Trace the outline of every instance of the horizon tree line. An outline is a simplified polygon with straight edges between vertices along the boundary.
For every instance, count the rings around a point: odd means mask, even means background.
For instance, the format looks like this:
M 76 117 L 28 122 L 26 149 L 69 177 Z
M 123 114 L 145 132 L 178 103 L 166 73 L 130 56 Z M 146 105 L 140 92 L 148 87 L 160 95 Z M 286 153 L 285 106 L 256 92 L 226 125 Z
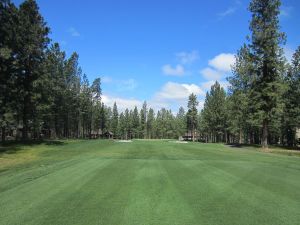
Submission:
M 111 109 L 101 101 L 102 90 L 100 77 L 95 79 L 91 84 L 79 65 L 79 55 L 75 52 L 68 58 L 57 42 L 52 44 L 49 36 L 50 30 L 39 11 L 38 5 L 35 0 L 26 0 L 18 7 L 9 0 L 0 0 L 0 113 L 1 141 L 5 141 L 7 137 L 12 136 L 19 140 L 23 140 L 43 138 L 91 138 L 94 133 L 98 134 L 108 132 L 112 132 L 116 137 L 125 139 L 134 138 L 177 138 L 184 135 L 190 135 L 193 141 L 237 143 L 242 144 L 261 144 L 265 149 L 270 144 L 279 144 L 291 146 L 297 145 L 296 132 L 300 125 L 300 46 L 295 52 L 291 62 L 287 62 L 284 56 L 283 46 L 286 41 L 286 35 L 280 31 L 279 18 L 281 1 L 277 0 L 251 0 L 249 10 L 252 16 L 250 23 L 250 33 L 245 43 L 236 54 L 236 61 L 232 68 L 233 75 L 228 78 L 229 86 L 227 92 L 217 81 L 206 94 L 205 102 L 202 110 L 198 111 L 197 95 L 191 94 L 187 103 L 187 112 L 182 106 L 176 115 L 170 110 L 163 108 L 156 112 L 145 103 L 141 108 L 127 109 L 119 113 L 116 102 Z

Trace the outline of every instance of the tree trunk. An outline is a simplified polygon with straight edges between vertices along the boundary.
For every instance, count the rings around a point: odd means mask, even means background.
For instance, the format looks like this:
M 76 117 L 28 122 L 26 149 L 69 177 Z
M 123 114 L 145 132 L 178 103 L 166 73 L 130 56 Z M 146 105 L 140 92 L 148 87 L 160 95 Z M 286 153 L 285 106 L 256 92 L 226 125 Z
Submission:
M 193 142 L 195 142 L 195 126 L 193 124 L 193 130 L 192 133 L 193 131 L 192 137 L 193 135 Z
M 242 129 L 240 129 L 239 134 L 239 144 L 242 144 Z
M 229 144 L 230 142 L 230 134 L 227 130 L 226 132 L 226 144 Z
M 1 131 L 2 135 L 2 143 L 4 143 L 6 139 L 6 134 L 5 133 L 6 129 L 4 125 L 2 128 L 2 133 Z
M 25 106 L 23 113 L 23 119 L 22 117 L 23 121 L 23 125 L 22 134 L 22 139 L 24 140 L 28 140 L 28 126 L 27 111 Z
M 268 148 L 268 123 L 265 119 L 263 122 L 263 126 L 262 141 L 261 139 L 262 143 L 262 147 L 266 149 Z

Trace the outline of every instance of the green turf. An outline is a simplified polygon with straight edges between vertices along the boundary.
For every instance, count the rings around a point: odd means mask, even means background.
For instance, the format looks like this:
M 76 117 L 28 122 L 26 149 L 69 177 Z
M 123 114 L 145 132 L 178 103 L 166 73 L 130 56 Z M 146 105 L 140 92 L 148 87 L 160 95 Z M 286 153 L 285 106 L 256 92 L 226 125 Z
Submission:
M 41 225 L 87 225 L 91 224 L 116 225 L 146 225 L 150 224 L 175 225 L 294 225 L 300 224 L 300 157 L 280 155 L 213 144 L 179 144 L 166 141 L 135 141 L 131 143 L 121 143 L 96 140 L 94 141 L 73 141 L 64 143 L 54 142 L 49 145 L 43 144 L 24 147 L 16 146 L 12 149 L 0 154 L 0 200 L 0 224 Z

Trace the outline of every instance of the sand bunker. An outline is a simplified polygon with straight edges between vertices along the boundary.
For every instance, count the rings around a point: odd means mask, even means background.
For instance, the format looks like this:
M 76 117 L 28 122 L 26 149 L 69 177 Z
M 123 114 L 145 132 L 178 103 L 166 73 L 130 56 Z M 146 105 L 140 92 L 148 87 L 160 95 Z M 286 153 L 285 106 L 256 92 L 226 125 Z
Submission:
M 184 141 L 172 141 L 172 143 L 185 144 L 189 143 L 190 142 Z
M 131 140 L 118 140 L 114 142 L 123 143 L 131 143 L 133 141 Z

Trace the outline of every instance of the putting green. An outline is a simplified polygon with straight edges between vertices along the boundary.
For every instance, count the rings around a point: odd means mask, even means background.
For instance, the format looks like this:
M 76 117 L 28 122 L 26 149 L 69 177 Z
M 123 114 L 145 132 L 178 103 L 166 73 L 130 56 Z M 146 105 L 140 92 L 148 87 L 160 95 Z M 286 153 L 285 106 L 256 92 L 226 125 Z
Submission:
M 7 225 L 15 224 L 30 225 L 74 225 L 78 224 L 129 225 L 148 225 L 152 224 L 171 225 L 279 225 L 300 225 L 300 157 L 264 153 L 254 150 L 233 148 L 219 144 L 204 144 L 194 143 L 182 144 L 166 141 L 134 141 L 130 143 L 119 143 L 111 141 L 93 140 L 95 141 L 80 141 L 58 142 L 29 146 L 15 146 L 10 152 L 0 153 L 0 200 L 0 224 Z

